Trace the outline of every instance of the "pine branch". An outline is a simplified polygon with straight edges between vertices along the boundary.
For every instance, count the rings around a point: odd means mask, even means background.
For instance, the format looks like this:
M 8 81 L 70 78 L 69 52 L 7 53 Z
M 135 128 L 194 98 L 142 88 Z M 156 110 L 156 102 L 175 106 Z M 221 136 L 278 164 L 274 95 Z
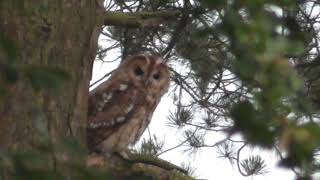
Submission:
M 130 28 L 146 27 L 149 28 L 156 28 L 160 27 L 161 24 L 168 21 L 169 20 L 176 20 L 178 17 L 180 13 L 179 11 L 169 11 L 147 12 L 129 12 L 131 13 L 117 12 L 108 11 L 104 13 L 104 25 L 108 26 L 112 25 L 113 26 L 118 26 Z

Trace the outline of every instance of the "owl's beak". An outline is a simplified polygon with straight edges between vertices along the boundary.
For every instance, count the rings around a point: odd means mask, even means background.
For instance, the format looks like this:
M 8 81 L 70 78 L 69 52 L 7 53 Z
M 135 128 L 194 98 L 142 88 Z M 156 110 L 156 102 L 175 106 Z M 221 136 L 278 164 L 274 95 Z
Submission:
M 152 84 L 152 80 L 148 79 L 145 81 L 145 86 L 148 86 Z

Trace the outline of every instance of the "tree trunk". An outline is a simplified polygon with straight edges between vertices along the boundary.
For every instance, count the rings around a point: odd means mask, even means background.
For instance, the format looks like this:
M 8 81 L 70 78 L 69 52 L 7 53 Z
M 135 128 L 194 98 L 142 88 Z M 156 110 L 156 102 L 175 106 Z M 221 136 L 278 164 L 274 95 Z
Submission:
M 0 149 L 19 149 L 27 147 L 32 147 L 39 136 L 43 136 L 42 132 L 49 132 L 48 135 L 54 144 L 67 137 L 74 137 L 78 140 L 83 142 L 85 139 L 85 129 L 87 113 L 87 105 L 88 87 L 91 76 L 91 68 L 95 57 L 97 42 L 102 22 L 99 19 L 102 9 L 97 1 L 89 0 L 66 1 L 62 0 L 48 1 L 39 1 L 33 0 L 23 1 L 13 0 L 6 2 L 0 1 L 0 32 L 7 38 L 13 41 L 18 48 L 17 59 L 17 64 L 20 64 L 22 69 L 27 65 L 32 65 L 32 67 L 55 67 L 63 70 L 67 72 L 69 76 L 68 80 L 58 89 L 49 89 L 37 91 L 30 85 L 30 81 L 21 75 L 16 83 L 10 87 L 10 94 L 1 100 L 0 109 Z
M 85 132 L 87 115 L 87 100 L 93 62 L 95 58 L 98 38 L 103 24 L 108 25 L 113 25 L 128 26 L 138 26 L 149 27 L 158 26 L 155 22 L 162 23 L 169 14 L 163 12 L 151 14 L 147 19 L 144 15 L 134 14 L 125 14 L 129 16 L 134 16 L 135 23 L 132 18 L 121 20 L 113 13 L 106 13 L 103 9 L 103 0 L 28 0 L 22 1 L 16 0 L 0 1 L 0 93 L 3 85 L 9 93 L 4 96 L 0 96 L 0 152 L 7 150 L 17 150 L 21 151 L 39 149 L 39 142 L 49 144 L 50 153 L 53 153 L 52 159 L 45 160 L 43 170 L 48 173 L 47 168 L 56 172 L 67 172 L 63 174 L 71 178 L 76 174 L 72 168 L 65 168 L 64 162 L 73 163 L 67 159 L 78 160 L 71 154 L 64 154 L 55 150 L 65 139 L 74 139 L 82 145 L 86 144 Z M 64 82 L 60 88 L 55 88 L 46 82 L 37 82 L 41 80 L 49 80 L 40 76 L 47 76 L 48 71 L 53 68 L 61 70 L 68 73 L 68 80 Z M 122 175 L 123 171 L 129 177 L 135 174 L 145 174 L 150 177 L 150 172 L 143 172 L 150 167 L 143 168 L 140 161 L 130 161 L 130 165 L 117 174 Z M 8 64 L 16 68 L 17 80 L 10 84 L 3 83 L 2 75 Z M 173 168 L 158 168 L 152 166 L 151 170 L 156 179 L 167 179 L 172 176 L 171 172 Z M 118 165 L 128 164 L 127 160 L 120 159 L 116 157 L 103 158 L 109 164 L 103 168 L 110 169 L 119 169 Z M 10 168 L 0 171 L 0 178 L 10 179 Z M 162 171 L 168 172 L 164 178 L 159 178 L 163 176 Z M 172 12 L 169 16 L 176 16 L 178 12 Z M 34 172 L 39 173 L 37 166 Z M 2 158 L 0 153 L 0 169 Z M 89 157 L 89 162 L 95 160 Z M 25 178 L 31 174 L 21 176 Z M 34 158 L 39 159 L 38 154 Z

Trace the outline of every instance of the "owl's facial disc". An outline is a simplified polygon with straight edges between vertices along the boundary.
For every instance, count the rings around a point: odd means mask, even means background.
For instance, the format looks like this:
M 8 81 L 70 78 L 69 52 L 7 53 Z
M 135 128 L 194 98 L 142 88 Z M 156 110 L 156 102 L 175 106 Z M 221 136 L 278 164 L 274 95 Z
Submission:
M 152 89 L 156 89 L 162 87 L 164 83 L 164 82 L 168 81 L 168 76 L 165 74 L 169 74 L 168 71 L 168 66 L 164 62 L 162 58 L 154 56 L 146 55 L 137 55 L 129 58 L 126 63 L 128 68 L 129 68 L 129 79 L 132 84 L 137 88 L 143 91 Z

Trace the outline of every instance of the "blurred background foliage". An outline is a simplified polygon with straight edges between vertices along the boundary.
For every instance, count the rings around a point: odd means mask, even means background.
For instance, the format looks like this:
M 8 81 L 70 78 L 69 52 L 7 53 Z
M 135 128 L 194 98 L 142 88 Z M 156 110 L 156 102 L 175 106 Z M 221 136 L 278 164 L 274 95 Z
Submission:
M 55 180 L 56 179 L 78 179 L 82 180 L 91 179 L 115 179 L 111 174 L 104 169 L 100 169 L 95 167 L 88 167 L 81 161 L 87 157 L 87 150 L 73 139 L 65 139 L 65 141 L 55 145 L 48 143 L 51 140 L 45 138 L 41 138 L 38 143 L 34 145 L 33 150 L 29 149 L 12 151 L 0 151 L 0 177 L 19 180 L 26 179 L 38 180 L 49 179 Z
M 320 19 L 320 2 L 313 0 L 285 0 L 281 1 L 267 0 L 181 0 L 177 1 L 171 0 L 106 0 L 104 4 L 106 11 L 133 13 L 165 11 L 178 11 L 180 15 L 149 27 L 105 26 L 101 34 L 101 39 L 108 41 L 107 45 L 99 46 L 96 59 L 106 62 L 120 60 L 129 55 L 144 52 L 156 53 L 164 56 L 172 67 L 172 94 L 176 107 L 168 117 L 169 125 L 182 131 L 184 141 L 175 147 L 188 146 L 187 150 L 193 152 L 204 147 L 217 148 L 217 156 L 226 159 L 232 164 L 236 164 L 240 173 L 244 176 L 264 174 L 266 165 L 262 157 L 255 155 L 241 157 L 241 151 L 250 147 L 273 149 L 279 154 L 279 165 L 293 170 L 299 179 L 311 179 L 312 175 L 318 171 L 318 159 L 320 144 L 319 110 L 320 104 L 320 53 L 319 39 Z M 10 92 L 15 83 L 21 80 L 29 82 L 35 91 L 58 88 L 62 82 L 68 79 L 68 74 L 59 68 L 27 65 L 19 62 L 19 47 L 4 34 L 0 32 L 0 96 L 6 96 Z M 17 179 L 23 175 L 34 176 L 34 178 L 42 178 L 49 174 L 54 179 L 63 175 L 49 171 L 55 167 L 45 167 L 45 160 L 54 152 L 51 147 L 45 146 L 38 154 L 34 152 L 19 152 L 15 153 L 1 152 L 1 166 L 11 167 L 5 173 L 18 173 Z M 154 156 L 158 156 L 168 151 L 163 149 L 163 142 L 151 135 L 150 139 L 142 141 L 136 152 Z M 206 137 L 215 133 L 224 134 L 226 138 L 209 145 Z M 87 178 L 94 174 L 88 173 L 85 168 L 69 162 L 65 165 L 79 170 Z M 120 52 L 118 59 L 108 59 L 108 53 Z M 75 146 L 68 142 L 63 146 L 72 152 Z
M 164 23 L 153 29 L 141 29 L 121 27 L 108 27 L 104 29 L 102 38 L 106 39 L 114 43 L 108 50 L 120 50 L 120 58 L 139 52 L 153 52 L 165 56 L 172 67 L 172 73 L 173 87 L 171 93 L 177 108 L 173 110 L 168 118 L 170 126 L 177 128 L 181 131 L 185 140 L 180 145 L 193 152 L 204 147 L 217 148 L 220 156 L 237 165 L 240 173 L 245 176 L 257 175 L 265 173 L 266 164 L 262 157 L 254 155 L 247 157 L 240 157 L 243 150 L 250 147 L 273 149 L 278 152 L 280 165 L 294 170 L 298 178 L 310 178 L 317 170 L 317 157 L 319 146 L 319 94 L 318 68 L 319 60 L 319 29 L 320 11 L 319 2 L 311 0 L 295 1 L 250 0 L 240 1 L 229 0 L 225 1 L 195 0 L 173 1 L 107 1 L 106 6 L 108 10 L 135 12 L 141 12 L 149 10 L 177 10 L 181 12 L 177 22 L 171 21 Z M 223 133 L 226 138 L 213 144 L 208 144 L 208 136 Z M 142 145 L 148 149 L 152 149 L 144 141 Z M 159 154 L 166 151 L 158 146 Z M 96 59 L 104 60 L 109 58 L 103 56 Z
M 10 91 L 10 87 L 12 88 L 17 81 L 26 81 L 37 91 L 41 89 L 51 90 L 54 92 L 59 89 L 59 87 L 63 82 L 67 81 L 70 77 L 66 71 L 61 68 L 42 65 L 37 65 L 25 64 L 21 63 L 19 58 L 20 54 L 20 49 L 18 45 L 11 39 L 2 32 L 0 32 L 0 86 L 0 97 L 7 95 Z

